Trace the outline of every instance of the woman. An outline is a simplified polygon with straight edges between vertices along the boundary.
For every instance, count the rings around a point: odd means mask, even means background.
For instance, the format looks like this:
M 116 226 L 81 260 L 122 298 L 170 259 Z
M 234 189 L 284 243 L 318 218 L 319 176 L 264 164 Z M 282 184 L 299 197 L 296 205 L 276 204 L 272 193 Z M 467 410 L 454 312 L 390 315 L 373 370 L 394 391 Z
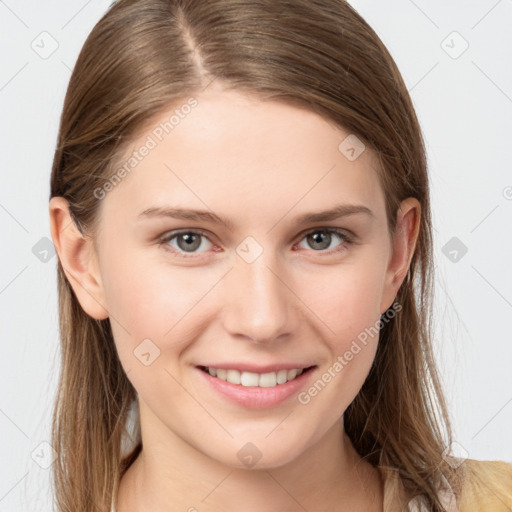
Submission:
M 393 60 L 375 33 L 348 4 L 339 0 L 256 1 L 122 0 L 114 3 L 89 36 L 78 59 L 67 92 L 52 173 L 50 211 L 52 237 L 58 253 L 62 370 L 54 418 L 53 445 L 60 454 L 53 467 L 58 511 L 219 510 L 507 510 L 512 506 L 512 467 L 504 462 L 482 462 L 452 458 L 450 424 L 431 349 L 432 233 L 425 148 L 410 97 Z

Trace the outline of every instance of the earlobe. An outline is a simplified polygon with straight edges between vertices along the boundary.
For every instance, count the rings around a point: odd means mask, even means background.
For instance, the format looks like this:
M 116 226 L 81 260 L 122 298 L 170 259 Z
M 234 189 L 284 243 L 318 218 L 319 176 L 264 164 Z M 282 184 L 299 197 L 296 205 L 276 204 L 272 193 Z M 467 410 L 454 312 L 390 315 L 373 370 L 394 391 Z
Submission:
M 62 197 L 53 197 L 50 201 L 49 211 L 50 215 L 50 226 L 51 234 L 60 262 L 80 304 L 85 312 L 94 319 L 101 320 L 109 317 L 105 302 L 104 294 L 96 256 L 92 240 L 80 233 L 70 213 L 68 201 Z
M 392 304 L 408 272 L 412 258 L 414 254 L 419 233 L 420 224 L 421 206 L 417 199 L 410 197 L 401 202 L 397 215 L 397 225 L 392 241 L 392 252 L 386 273 L 385 285 L 381 307 L 381 314 L 385 312 Z

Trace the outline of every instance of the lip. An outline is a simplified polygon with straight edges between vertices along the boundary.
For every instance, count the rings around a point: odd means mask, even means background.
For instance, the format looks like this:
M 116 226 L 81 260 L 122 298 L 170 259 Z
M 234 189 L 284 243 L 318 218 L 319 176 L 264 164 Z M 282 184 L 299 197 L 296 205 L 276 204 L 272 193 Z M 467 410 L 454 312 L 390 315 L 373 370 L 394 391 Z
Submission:
M 280 370 L 301 369 L 305 369 L 315 365 L 312 363 L 299 363 L 264 365 L 257 365 L 246 363 L 228 362 L 230 363 L 225 363 L 211 364 L 197 365 L 201 368 L 230 369 L 235 369 L 243 373 L 243 371 L 257 373 L 263 373 L 276 372 Z
M 210 390 L 212 390 L 218 395 L 229 401 L 245 408 L 256 409 L 262 409 L 274 407 L 297 395 L 301 388 L 303 388 L 315 372 L 317 366 L 305 366 L 305 370 L 301 375 L 286 383 L 267 388 L 261 387 L 248 387 L 227 382 L 210 375 L 199 367 L 195 367 L 198 373 Z M 299 366 L 282 365 L 276 366 L 256 367 L 253 365 L 244 365 L 226 366 L 222 365 L 217 367 L 212 365 L 211 367 L 215 368 L 244 369 L 241 371 L 253 371 L 256 373 L 265 373 L 282 369 L 302 368 Z

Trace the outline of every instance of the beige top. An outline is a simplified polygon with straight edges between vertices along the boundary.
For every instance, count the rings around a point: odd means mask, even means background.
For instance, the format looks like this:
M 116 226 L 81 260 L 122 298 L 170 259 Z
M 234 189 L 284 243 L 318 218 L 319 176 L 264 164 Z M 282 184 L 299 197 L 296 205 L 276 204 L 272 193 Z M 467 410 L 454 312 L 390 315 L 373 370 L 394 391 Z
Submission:
M 481 461 L 473 459 L 459 460 L 464 466 L 464 480 L 462 492 L 460 498 L 459 508 L 454 494 L 445 479 L 445 484 L 448 490 L 439 492 L 440 500 L 448 512 L 512 512 L 512 464 L 501 461 Z M 383 477 L 384 487 L 384 499 L 383 512 L 395 512 L 401 509 L 401 505 L 404 501 L 404 490 L 403 485 L 396 471 L 387 471 L 379 467 Z M 410 512 L 429 512 L 428 508 L 419 496 L 410 501 L 406 510 Z
M 454 494 L 448 490 L 439 493 L 440 500 L 448 512 L 510 512 L 512 508 L 512 464 L 500 461 L 480 461 L 472 459 L 468 459 L 463 462 L 466 466 L 467 481 L 463 490 L 460 507 L 457 508 Z M 403 485 L 399 478 L 397 471 L 387 470 L 379 467 L 384 486 L 383 512 L 395 512 L 401 509 L 401 504 L 404 500 L 404 492 Z M 431 512 L 419 496 L 408 502 L 407 512 Z M 115 512 L 114 507 L 110 512 Z

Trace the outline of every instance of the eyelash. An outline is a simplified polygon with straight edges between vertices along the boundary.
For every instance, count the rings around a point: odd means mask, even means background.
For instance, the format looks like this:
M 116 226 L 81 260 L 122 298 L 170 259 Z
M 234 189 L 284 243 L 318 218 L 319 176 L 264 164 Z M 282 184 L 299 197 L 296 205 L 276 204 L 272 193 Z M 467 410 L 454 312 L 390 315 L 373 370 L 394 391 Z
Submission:
M 347 245 L 352 245 L 355 241 L 355 237 L 352 235 L 346 232 L 336 228 L 327 227 L 325 228 L 316 228 L 308 231 L 300 235 L 298 242 L 300 242 L 309 235 L 320 232 L 323 233 L 335 234 L 341 239 L 341 243 L 335 249 L 327 250 L 320 250 L 316 251 L 310 248 L 311 251 L 321 254 L 329 254 L 329 255 L 346 250 Z M 207 232 L 199 229 L 185 229 L 170 232 L 159 238 L 159 244 L 166 250 L 185 258 L 196 258 L 202 253 L 188 253 L 170 246 L 168 242 L 180 235 L 187 234 L 191 234 L 203 236 L 209 240 Z

